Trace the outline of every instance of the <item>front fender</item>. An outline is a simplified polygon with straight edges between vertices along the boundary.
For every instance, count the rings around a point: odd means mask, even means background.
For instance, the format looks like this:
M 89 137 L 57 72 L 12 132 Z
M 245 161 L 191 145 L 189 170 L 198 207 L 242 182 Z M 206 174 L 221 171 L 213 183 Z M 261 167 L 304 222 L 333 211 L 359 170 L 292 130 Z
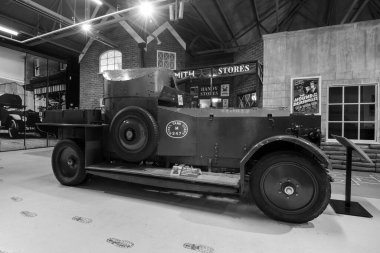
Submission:
M 273 136 L 263 140 L 252 147 L 245 155 L 240 162 L 240 168 L 241 186 L 243 192 L 245 173 L 245 166 L 252 156 L 257 152 L 263 147 L 271 143 L 278 142 L 286 142 L 298 145 L 301 148 L 308 151 L 314 155 L 320 163 L 324 165 L 329 171 L 332 167 L 328 157 L 319 147 L 309 141 L 302 138 L 298 138 L 294 136 L 288 135 L 280 135 L 278 136 Z
M 320 162 L 327 167 L 325 168 L 331 169 L 331 164 L 329 160 L 327 155 L 317 146 L 311 142 L 306 140 L 307 139 L 299 138 L 289 135 L 282 135 L 278 136 L 274 136 L 263 140 L 252 147 L 243 158 L 240 162 L 240 164 L 245 164 L 259 149 L 268 144 L 271 143 L 278 141 L 287 142 L 295 144 L 310 152 L 315 155 L 319 162 Z

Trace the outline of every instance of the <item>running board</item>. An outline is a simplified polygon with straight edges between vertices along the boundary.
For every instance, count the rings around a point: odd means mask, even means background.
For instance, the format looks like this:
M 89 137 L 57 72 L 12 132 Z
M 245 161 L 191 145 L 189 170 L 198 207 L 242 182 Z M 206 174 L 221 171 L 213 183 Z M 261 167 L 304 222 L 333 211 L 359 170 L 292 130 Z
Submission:
M 228 194 L 238 194 L 240 186 L 239 179 L 240 181 L 240 175 L 236 174 L 228 174 L 204 172 L 200 175 L 196 177 L 188 176 L 180 176 L 170 175 L 171 169 L 136 165 L 132 166 L 101 163 L 103 164 L 96 164 L 86 167 L 86 172 L 90 174 L 113 179 L 134 183 L 159 187 L 174 189 L 197 192 Z

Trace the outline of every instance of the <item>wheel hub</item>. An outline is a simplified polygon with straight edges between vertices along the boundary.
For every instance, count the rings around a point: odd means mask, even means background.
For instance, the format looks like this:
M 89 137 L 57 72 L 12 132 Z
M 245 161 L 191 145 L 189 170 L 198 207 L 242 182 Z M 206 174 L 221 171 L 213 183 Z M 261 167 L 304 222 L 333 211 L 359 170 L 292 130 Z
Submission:
M 289 196 L 294 194 L 295 193 L 295 189 L 291 186 L 286 186 L 283 190 L 284 193 Z
M 126 138 L 129 142 L 130 141 L 134 139 L 134 134 L 132 130 L 130 129 L 127 130 L 125 136 L 126 134 Z
M 69 158 L 67 162 L 68 166 L 72 167 L 74 164 L 74 159 L 73 161 L 70 157 L 70 160 Z

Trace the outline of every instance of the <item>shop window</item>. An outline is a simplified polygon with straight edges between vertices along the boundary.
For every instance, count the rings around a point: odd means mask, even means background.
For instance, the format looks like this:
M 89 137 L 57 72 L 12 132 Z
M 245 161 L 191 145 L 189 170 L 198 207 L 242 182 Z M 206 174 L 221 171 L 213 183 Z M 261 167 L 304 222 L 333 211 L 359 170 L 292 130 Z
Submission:
M 174 70 L 176 69 L 176 53 L 172 52 L 163 51 L 157 50 L 157 67 L 159 67 Z
M 257 99 L 256 92 L 247 93 L 239 95 L 238 96 L 238 107 L 241 108 L 246 108 L 257 107 Z
M 376 135 L 377 123 L 376 121 L 377 109 L 376 105 L 377 101 L 377 85 L 357 85 L 355 86 L 333 86 L 329 88 L 328 109 L 328 123 L 327 127 L 328 135 L 328 139 L 333 139 L 332 134 L 342 136 L 350 139 L 360 141 L 376 141 Z
M 99 72 L 101 73 L 107 70 L 117 70 L 122 69 L 122 55 L 120 51 L 114 50 L 110 50 L 108 51 L 107 51 L 102 54 L 101 55 L 99 59 Z

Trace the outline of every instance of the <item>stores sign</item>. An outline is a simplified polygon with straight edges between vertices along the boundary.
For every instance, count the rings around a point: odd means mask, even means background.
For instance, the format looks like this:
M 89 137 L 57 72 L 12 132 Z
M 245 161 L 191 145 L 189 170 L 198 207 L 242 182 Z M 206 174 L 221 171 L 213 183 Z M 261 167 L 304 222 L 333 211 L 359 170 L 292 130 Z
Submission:
M 189 79 L 195 78 L 197 79 L 204 78 L 232 76 L 245 74 L 254 73 L 256 72 L 256 62 L 250 62 L 252 63 L 238 64 L 231 65 L 215 66 L 214 67 L 192 70 L 175 71 L 175 77 L 178 79 Z
M 211 91 L 211 87 L 209 86 L 200 86 L 199 89 L 199 97 L 202 98 L 219 97 L 219 90 L 220 86 L 213 86 L 212 89 L 212 93 Z

